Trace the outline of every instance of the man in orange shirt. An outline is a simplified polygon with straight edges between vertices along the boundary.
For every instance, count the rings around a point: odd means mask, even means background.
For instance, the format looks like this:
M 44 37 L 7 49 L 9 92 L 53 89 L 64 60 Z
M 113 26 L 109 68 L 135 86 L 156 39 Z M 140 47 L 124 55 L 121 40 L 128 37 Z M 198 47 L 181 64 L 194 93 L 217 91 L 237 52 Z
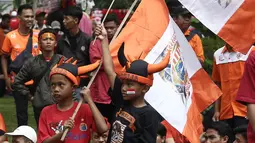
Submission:
M 7 61 L 9 56 L 10 56 L 11 60 L 11 64 L 9 65 L 10 71 L 15 73 L 17 74 L 19 70 L 27 59 L 30 57 L 38 55 L 40 52 L 38 45 L 38 32 L 40 31 L 30 30 L 33 25 L 34 20 L 34 16 L 32 6 L 28 5 L 24 5 L 20 6 L 18 10 L 18 17 L 20 21 L 19 26 L 19 28 L 8 33 L 5 38 L 3 44 L 1 51 L 3 55 L 1 58 L 3 74 L 6 82 L 6 86 L 11 90 L 12 90 L 10 77 L 9 79 L 8 74 L 7 66 L 8 67 Z M 18 126 L 23 125 L 27 125 L 28 116 L 27 114 L 28 98 L 27 96 L 23 96 L 18 92 L 13 91 L 13 95 L 15 99 L 16 107 L 16 111 L 18 122 Z
M 187 9 L 182 6 L 180 6 L 176 7 L 170 8 L 170 13 L 176 23 L 182 31 L 196 54 L 200 62 L 200 63 L 204 63 L 205 59 L 204 54 L 202 43 L 202 42 L 198 34 L 194 31 L 189 30 L 189 28 L 191 24 L 192 15 Z
M 241 53 L 234 51 L 231 46 L 227 45 L 217 50 L 214 54 L 214 62 L 213 69 L 212 78 L 216 83 L 222 90 L 223 94 L 220 99 L 217 100 L 215 106 L 215 113 L 213 119 L 215 121 L 221 120 L 225 120 L 233 129 L 240 125 L 247 124 L 247 119 L 245 118 L 247 113 L 247 111 L 246 106 L 236 101 L 235 101 L 237 93 L 244 70 L 244 66 L 245 62 L 247 59 L 249 54 L 253 49 L 252 47 L 249 52 L 245 55 Z

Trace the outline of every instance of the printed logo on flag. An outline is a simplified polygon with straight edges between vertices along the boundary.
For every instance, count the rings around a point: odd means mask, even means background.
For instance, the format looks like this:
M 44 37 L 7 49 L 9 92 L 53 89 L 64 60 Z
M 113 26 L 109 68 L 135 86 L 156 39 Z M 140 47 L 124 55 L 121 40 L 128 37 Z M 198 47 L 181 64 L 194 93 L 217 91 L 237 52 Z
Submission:
M 183 104 L 186 105 L 187 101 L 190 96 L 191 92 L 190 91 L 191 87 L 191 83 L 188 77 L 188 74 L 186 68 L 184 67 L 183 60 L 181 56 L 180 46 L 178 42 L 177 41 L 175 36 L 174 35 L 172 39 L 170 42 L 157 59 L 155 63 L 159 63 L 166 55 L 169 49 L 170 51 L 170 61 L 167 67 L 162 71 L 159 74 L 163 80 L 170 83 L 172 89 L 182 97 Z
M 225 9 L 226 8 L 227 8 L 232 1 L 233 0 L 217 0 L 220 6 Z

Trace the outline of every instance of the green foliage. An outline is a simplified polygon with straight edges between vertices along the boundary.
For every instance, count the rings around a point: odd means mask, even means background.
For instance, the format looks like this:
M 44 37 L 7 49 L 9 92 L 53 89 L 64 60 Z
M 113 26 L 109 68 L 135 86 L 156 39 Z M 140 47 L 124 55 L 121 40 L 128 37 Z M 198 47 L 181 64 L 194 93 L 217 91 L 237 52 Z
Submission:
M 1 4 L 0 7 L 0 13 L 4 13 L 2 12 L 10 6 L 12 5 L 10 4 Z

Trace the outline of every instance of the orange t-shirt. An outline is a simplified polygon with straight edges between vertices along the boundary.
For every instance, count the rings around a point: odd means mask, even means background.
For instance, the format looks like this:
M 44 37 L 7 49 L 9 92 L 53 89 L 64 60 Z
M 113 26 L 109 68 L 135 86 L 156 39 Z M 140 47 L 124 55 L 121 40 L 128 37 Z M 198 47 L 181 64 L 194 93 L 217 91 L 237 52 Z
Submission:
M 189 42 L 189 43 L 193 49 L 200 61 L 201 60 L 203 62 L 205 61 L 204 52 L 202 42 L 199 36 L 197 34 L 193 36 L 193 37 Z M 187 30 L 184 35 L 187 36 L 189 36 L 191 31 L 189 30 Z
M 238 90 L 240 85 L 240 81 L 243 75 L 245 62 L 247 58 L 249 53 L 246 55 L 244 55 L 238 52 L 228 52 L 225 47 L 218 49 L 214 54 L 214 62 L 213 67 L 212 78 L 213 80 L 221 83 L 221 89 L 223 93 L 222 98 L 221 96 L 220 113 L 220 119 L 223 120 L 232 118 L 233 116 L 237 116 L 246 117 L 247 113 L 247 109 L 246 106 L 236 101 L 236 98 Z M 253 49 L 255 48 L 251 48 L 251 52 Z
M 29 35 L 23 36 L 18 32 L 18 29 L 12 31 L 7 34 L 4 40 L 3 45 L 1 49 L 1 52 L 4 54 L 10 55 L 12 61 L 14 61 L 19 54 L 23 52 L 22 51 L 26 49 L 26 46 L 28 41 Z M 33 30 L 33 35 L 32 39 L 33 39 L 32 55 L 35 56 L 39 54 L 40 54 L 40 50 L 38 44 L 38 37 L 39 31 L 37 30 Z

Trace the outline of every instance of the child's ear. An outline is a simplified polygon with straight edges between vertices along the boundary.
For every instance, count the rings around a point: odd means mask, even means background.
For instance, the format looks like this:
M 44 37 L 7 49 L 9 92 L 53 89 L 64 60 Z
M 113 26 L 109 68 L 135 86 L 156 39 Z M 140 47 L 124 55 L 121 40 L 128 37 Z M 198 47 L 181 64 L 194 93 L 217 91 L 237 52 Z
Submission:
M 146 91 L 147 93 L 150 88 L 149 86 L 145 85 L 142 91 L 145 95 Z
M 72 87 L 73 93 L 75 91 L 78 86 L 77 85 L 73 85 Z
M 226 143 L 228 142 L 229 138 L 228 136 L 224 136 L 223 138 L 223 142 Z

